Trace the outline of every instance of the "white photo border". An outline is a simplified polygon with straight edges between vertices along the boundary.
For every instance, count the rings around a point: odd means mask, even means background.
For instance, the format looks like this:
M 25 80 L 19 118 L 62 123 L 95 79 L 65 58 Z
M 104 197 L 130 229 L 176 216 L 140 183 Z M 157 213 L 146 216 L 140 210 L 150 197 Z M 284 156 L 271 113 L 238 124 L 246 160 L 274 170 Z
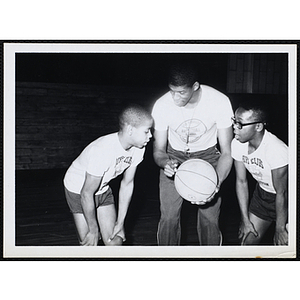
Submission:
M 4 172 L 3 233 L 3 258 L 66 258 L 78 259 L 82 258 L 99 259 L 107 258 L 128 259 L 132 258 L 139 259 L 147 258 L 152 259 L 213 259 L 230 258 L 235 259 L 262 258 L 281 259 L 296 258 L 296 247 L 297 243 L 296 228 L 297 209 L 296 205 L 297 193 L 296 189 L 297 183 L 297 98 L 297 45 L 292 43 L 269 43 L 265 44 L 247 43 L 229 43 L 225 42 L 208 44 L 176 42 L 172 43 L 149 43 L 145 42 L 139 43 L 100 43 L 77 42 L 72 43 L 50 42 L 45 43 L 15 42 L 4 42 L 4 116 L 3 120 L 4 128 L 3 168 Z M 289 171 L 289 246 L 222 246 L 207 246 L 203 247 L 195 246 L 174 247 L 146 246 L 107 247 L 53 246 L 15 246 L 15 239 L 15 57 L 16 53 L 133 53 L 265 53 L 288 53 L 288 59 L 289 139 L 290 158 Z

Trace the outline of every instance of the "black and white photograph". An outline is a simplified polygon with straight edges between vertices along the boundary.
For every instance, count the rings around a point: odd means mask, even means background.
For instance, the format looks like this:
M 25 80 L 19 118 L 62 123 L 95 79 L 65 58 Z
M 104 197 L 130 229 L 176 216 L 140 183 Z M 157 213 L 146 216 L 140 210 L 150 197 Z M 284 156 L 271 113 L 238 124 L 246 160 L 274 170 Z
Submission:
M 296 101 L 297 45 L 290 43 L 238 43 L 114 42 L 99 42 L 89 43 L 82 41 L 77 43 L 43 42 L 4 43 L 4 243 L 3 257 L 8 258 L 80 258 L 217 259 L 224 258 L 239 259 L 256 258 L 287 259 L 296 257 L 296 167 Z

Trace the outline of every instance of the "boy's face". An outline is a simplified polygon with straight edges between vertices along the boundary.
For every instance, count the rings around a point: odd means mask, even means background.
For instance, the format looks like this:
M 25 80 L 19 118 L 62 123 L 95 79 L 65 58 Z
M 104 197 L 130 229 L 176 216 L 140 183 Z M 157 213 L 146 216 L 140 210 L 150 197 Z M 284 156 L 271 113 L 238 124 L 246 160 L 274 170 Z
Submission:
M 257 132 L 256 129 L 257 124 L 248 125 L 244 126 L 239 126 L 241 123 L 241 125 L 251 123 L 255 121 L 253 116 L 253 112 L 251 111 L 247 111 L 240 108 L 236 110 L 235 115 L 235 122 L 236 122 L 233 126 L 235 138 L 236 139 L 242 143 L 243 143 L 247 142 L 253 138 Z M 243 128 L 238 128 L 241 127 Z
M 132 127 L 132 134 L 133 146 L 138 147 L 136 148 L 141 148 L 145 147 L 150 140 L 152 136 L 151 129 L 153 122 L 152 120 L 145 120 L 142 125 L 141 125 L 138 127 Z
M 175 105 L 182 107 L 189 103 L 189 102 L 193 95 L 195 91 L 195 89 L 194 84 L 192 87 L 186 86 L 188 85 L 182 86 L 175 86 L 170 84 L 169 86 L 170 92 L 174 101 Z

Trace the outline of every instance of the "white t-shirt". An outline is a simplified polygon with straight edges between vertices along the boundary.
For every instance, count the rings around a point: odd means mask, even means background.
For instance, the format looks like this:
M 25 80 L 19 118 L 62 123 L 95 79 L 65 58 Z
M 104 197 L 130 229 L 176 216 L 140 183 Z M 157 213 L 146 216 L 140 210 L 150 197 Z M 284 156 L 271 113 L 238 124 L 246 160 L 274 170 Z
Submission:
M 258 148 L 252 153 L 248 155 L 248 142 L 242 143 L 235 139 L 233 139 L 231 146 L 233 159 L 243 162 L 246 168 L 251 174 L 255 180 L 259 183 L 260 187 L 266 191 L 271 193 L 276 194 L 273 184 L 271 170 L 279 168 L 288 165 L 288 149 L 287 145 L 271 133 L 265 130 L 264 136 Z
M 231 118 L 233 115 L 232 107 L 229 98 L 220 92 L 213 88 L 205 85 L 201 85 L 202 92 L 200 100 L 198 104 L 195 108 L 189 109 L 185 107 L 180 107 L 175 104 L 170 92 L 168 92 L 156 101 L 153 108 L 152 115 L 154 119 L 154 128 L 157 130 L 168 130 L 168 140 L 172 148 L 179 151 L 184 151 L 188 141 L 188 146 L 191 152 L 205 150 L 217 144 L 217 129 L 223 128 L 227 128 L 231 126 Z
M 64 186 L 70 191 L 79 194 L 85 181 L 86 172 L 95 176 L 103 176 L 101 184 L 96 194 L 103 194 L 108 188 L 108 184 L 111 180 L 124 172 L 124 171 L 131 166 L 137 166 L 143 159 L 145 148 L 141 149 L 134 147 L 130 148 L 127 152 L 121 145 L 117 133 L 113 133 L 108 135 L 101 137 L 89 144 L 73 162 L 67 171 L 64 180 Z

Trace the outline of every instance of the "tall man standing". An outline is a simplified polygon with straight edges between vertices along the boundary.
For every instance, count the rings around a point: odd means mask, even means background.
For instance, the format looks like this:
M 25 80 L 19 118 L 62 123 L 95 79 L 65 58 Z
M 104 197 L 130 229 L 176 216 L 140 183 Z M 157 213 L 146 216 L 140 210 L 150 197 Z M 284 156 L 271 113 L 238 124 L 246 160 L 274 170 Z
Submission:
M 185 65 L 177 65 L 171 69 L 169 77 L 169 91 L 155 102 L 152 113 L 154 120 L 154 160 L 161 169 L 160 174 L 160 202 L 161 216 L 158 227 L 158 245 L 179 245 L 181 236 L 180 216 L 183 200 L 176 190 L 174 183 L 174 175 L 178 166 L 185 161 L 192 158 L 204 159 L 215 167 L 219 180 L 218 186 L 213 196 L 205 201 L 193 202 L 198 205 L 197 230 L 200 245 L 221 245 L 222 237 L 219 227 L 219 218 L 221 199 L 217 194 L 221 185 L 228 175 L 232 166 L 231 149 L 232 133 L 231 118 L 233 114 L 231 103 L 227 96 L 213 88 L 199 83 L 196 70 L 193 66 Z

